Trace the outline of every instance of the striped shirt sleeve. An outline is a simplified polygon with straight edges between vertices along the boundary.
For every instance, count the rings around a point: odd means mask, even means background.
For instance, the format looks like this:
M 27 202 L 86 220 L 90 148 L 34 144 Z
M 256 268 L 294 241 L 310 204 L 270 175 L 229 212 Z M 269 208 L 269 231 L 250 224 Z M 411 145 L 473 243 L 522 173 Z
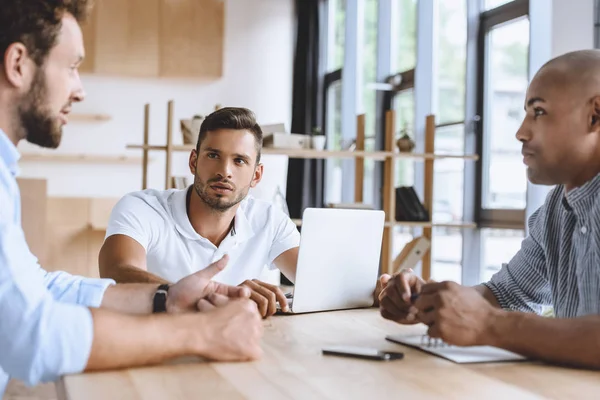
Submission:
M 523 241 L 520 249 L 508 264 L 504 264 L 500 271 L 493 276 L 490 281 L 483 284 L 492 292 L 503 309 L 541 314 L 545 306 L 550 306 L 552 302 L 551 290 L 549 284 L 544 251 L 540 241 L 544 234 L 545 228 L 544 224 L 545 206 L 541 206 L 531 217 L 529 221 L 530 234 Z

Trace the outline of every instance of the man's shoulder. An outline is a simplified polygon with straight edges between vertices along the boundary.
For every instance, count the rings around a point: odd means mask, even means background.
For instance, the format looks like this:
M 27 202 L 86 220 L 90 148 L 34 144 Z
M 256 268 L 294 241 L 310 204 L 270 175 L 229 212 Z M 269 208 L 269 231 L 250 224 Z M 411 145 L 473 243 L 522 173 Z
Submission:
M 276 207 L 273 203 L 250 196 L 243 200 L 240 206 L 249 222 L 254 226 L 262 226 L 273 223 L 278 224 L 283 219 L 289 219 L 289 216 L 283 212 L 280 208 Z
M 170 196 L 175 190 L 165 190 L 147 189 L 145 190 L 131 192 L 123 196 L 116 205 L 114 211 L 120 214 L 125 213 L 146 214 L 146 216 L 161 214 L 161 215 L 169 212 L 168 201 Z

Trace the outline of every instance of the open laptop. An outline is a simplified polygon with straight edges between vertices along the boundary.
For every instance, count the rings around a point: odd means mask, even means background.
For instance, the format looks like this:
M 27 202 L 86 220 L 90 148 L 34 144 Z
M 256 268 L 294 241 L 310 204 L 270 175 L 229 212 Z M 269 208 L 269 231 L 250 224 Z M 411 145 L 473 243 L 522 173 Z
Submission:
M 370 210 L 309 208 L 303 212 L 300 246 L 295 285 L 293 296 L 288 296 L 288 303 L 292 314 L 369 307 L 373 305 L 373 293 L 377 282 L 384 224 L 384 211 Z

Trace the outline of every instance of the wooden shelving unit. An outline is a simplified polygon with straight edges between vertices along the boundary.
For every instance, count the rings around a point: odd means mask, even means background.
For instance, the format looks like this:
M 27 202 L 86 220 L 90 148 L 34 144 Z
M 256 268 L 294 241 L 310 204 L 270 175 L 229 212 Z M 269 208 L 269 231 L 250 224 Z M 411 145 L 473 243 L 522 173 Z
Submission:
M 109 115 L 105 114 L 97 114 L 77 113 L 73 113 L 69 115 L 69 119 L 72 121 L 83 122 L 105 122 L 110 120 L 113 118 Z
M 435 116 L 427 116 L 425 138 L 425 153 L 400 153 L 396 151 L 395 140 L 395 112 L 390 110 L 386 113 L 385 136 L 385 147 L 383 151 L 364 151 L 365 131 L 364 114 L 357 117 L 356 151 L 336 151 L 304 149 L 283 149 L 263 148 L 263 154 L 282 155 L 292 158 L 309 159 L 352 158 L 356 161 L 355 192 L 355 202 L 361 203 L 363 199 L 364 159 L 384 161 L 383 209 L 386 215 L 382 248 L 382 272 L 392 272 L 393 255 L 393 236 L 395 227 L 421 228 L 425 237 L 432 241 L 432 228 L 437 227 L 467 229 L 476 228 L 476 224 L 471 222 L 444 223 L 399 221 L 395 221 L 395 162 L 399 159 L 410 159 L 424 162 L 425 171 L 424 194 L 423 204 L 430 214 L 431 219 L 433 204 L 433 168 L 435 160 L 446 159 L 460 159 L 470 161 L 478 160 L 478 155 L 447 154 L 434 152 L 435 132 Z M 144 107 L 144 144 L 129 144 L 126 149 L 139 149 L 143 151 L 142 164 L 142 188 L 147 189 L 148 152 L 153 151 L 166 151 L 165 180 L 165 189 L 171 188 L 171 165 L 173 152 L 188 152 L 194 149 L 195 145 L 173 145 L 173 101 L 168 101 L 168 108 L 166 145 L 150 145 L 148 141 L 149 123 L 149 104 Z M 431 257 L 429 251 L 422 260 L 422 275 L 425 280 L 431 277 Z M 302 220 L 292 219 L 296 225 L 301 226 Z
M 121 155 L 84 154 L 73 154 L 27 153 L 23 153 L 20 159 L 20 162 L 42 162 L 65 163 L 105 164 L 138 164 L 143 161 L 142 157 L 137 156 Z

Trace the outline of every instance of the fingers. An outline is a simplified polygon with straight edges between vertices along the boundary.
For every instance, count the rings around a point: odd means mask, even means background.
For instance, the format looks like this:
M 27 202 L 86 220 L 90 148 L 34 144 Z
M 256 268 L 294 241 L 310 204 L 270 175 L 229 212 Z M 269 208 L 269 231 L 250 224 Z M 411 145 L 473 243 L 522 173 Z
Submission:
M 283 312 L 289 312 L 289 308 L 287 299 L 284 294 L 282 290 L 278 287 L 258 280 L 252 280 L 259 285 L 260 285 L 274 293 L 276 300 L 279 304 Z M 276 303 L 275 305 L 275 312 L 276 310 Z
M 252 290 L 250 298 L 252 300 L 257 304 L 260 315 L 265 318 L 276 313 L 276 297 L 275 293 L 264 287 L 252 281 L 246 281 L 242 284 Z
M 420 292 L 422 286 L 425 282 L 423 279 L 414 274 L 413 269 L 408 269 L 403 271 L 399 274 L 395 276 L 395 283 L 400 287 L 401 291 L 402 298 L 406 303 L 410 302 L 411 296 Z
M 422 285 L 422 289 L 421 290 L 423 294 L 429 294 L 437 292 L 443 289 L 447 289 L 450 284 L 448 283 L 450 282 L 430 282 Z
M 392 277 L 391 275 L 387 274 L 382 274 L 380 278 L 379 279 L 382 289 L 385 288 L 388 283 Z
M 207 296 L 207 299 L 213 306 L 218 307 L 222 307 L 226 305 L 230 302 L 230 299 L 226 296 L 216 293 L 214 293 Z
M 194 275 L 210 280 L 217 274 L 225 268 L 228 262 L 229 258 L 226 253 L 221 259 L 211 264 L 207 267 L 202 270 L 195 273 Z
M 197 308 L 199 312 L 207 312 L 211 311 L 215 309 L 215 306 L 211 304 L 208 300 L 204 299 L 200 299 L 197 303 Z
M 408 314 L 406 310 L 404 310 L 399 307 L 388 297 L 384 297 L 381 302 L 382 314 L 383 315 L 384 310 L 387 315 L 388 314 L 393 317 L 388 319 L 398 320 L 402 320 L 406 318 Z
M 217 293 L 233 299 L 236 298 L 249 298 L 251 294 L 251 290 L 246 287 L 240 286 L 231 286 L 215 282 L 213 282 L 215 286 L 215 293 Z

